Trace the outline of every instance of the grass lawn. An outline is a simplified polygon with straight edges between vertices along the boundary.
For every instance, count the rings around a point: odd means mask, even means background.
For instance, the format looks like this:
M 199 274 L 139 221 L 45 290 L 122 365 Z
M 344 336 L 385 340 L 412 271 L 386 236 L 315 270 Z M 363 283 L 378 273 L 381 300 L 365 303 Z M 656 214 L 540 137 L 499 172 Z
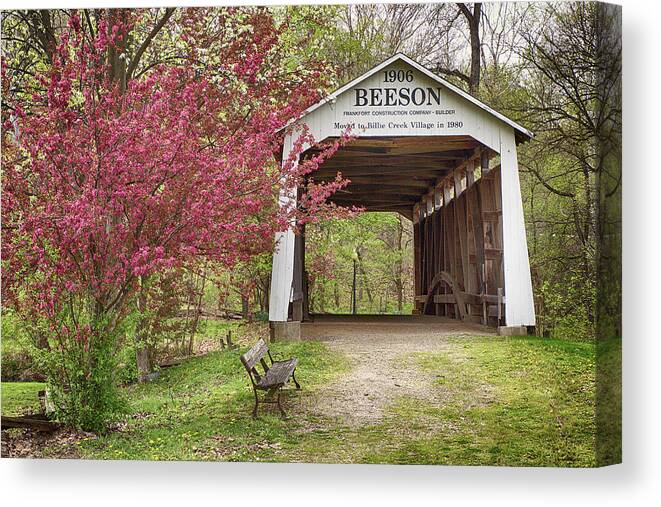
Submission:
M 306 436 L 294 453 L 289 454 L 289 459 L 307 461 L 376 463 L 584 467 L 595 465 L 594 378 L 594 344 L 535 338 L 462 337 L 451 340 L 455 346 L 450 352 L 441 354 L 419 353 L 407 358 L 411 367 L 420 367 L 429 373 L 433 401 L 401 397 L 387 410 L 387 415 L 381 423 L 367 427 L 355 428 L 330 425 Z
M 272 345 L 277 357 L 299 357 L 297 375 L 304 389 L 284 402 L 292 418 L 282 421 L 273 406 L 260 406 L 261 419 L 251 419 L 253 396 L 246 373 L 239 361 L 240 350 L 223 350 L 163 371 L 161 378 L 150 384 L 127 387 L 130 415 L 107 435 L 87 438 L 76 445 L 81 458 L 115 459 L 343 462 L 348 463 L 403 463 L 493 465 L 594 466 L 594 440 L 595 350 L 593 344 L 534 338 L 453 337 L 443 353 L 417 353 L 396 359 L 420 371 L 430 395 L 424 399 L 400 397 L 384 409 L 384 419 L 367 426 L 348 426 L 345 421 L 315 415 L 306 407 L 325 400 L 315 394 L 335 376 L 344 374 L 350 366 L 345 357 L 320 342 L 280 343 Z M 9 390 L 7 407 L 17 407 L 18 391 Z
M 410 456 L 423 463 L 448 463 L 472 465 L 547 466 L 589 466 L 595 464 L 595 377 L 594 344 L 534 338 L 485 338 L 456 340 L 459 350 L 452 355 L 420 354 L 416 357 L 419 365 L 436 376 L 435 385 L 447 391 L 446 403 L 441 407 L 433 407 L 402 400 L 395 409 L 400 419 L 419 421 L 431 417 L 451 423 L 435 434 L 414 441 L 392 452 L 375 453 L 375 461 L 386 459 L 398 462 L 410 462 Z
M 37 413 L 40 409 L 40 405 L 37 393 L 45 388 L 45 384 L 37 382 L 2 382 L 0 387 L 1 389 L 1 410 L 3 415 L 10 416 L 18 416 L 27 413 Z
M 299 426 L 295 419 L 282 420 L 271 405 L 260 405 L 260 420 L 252 420 L 251 413 L 254 398 L 247 374 L 238 357 L 245 349 L 220 351 L 163 371 L 162 377 L 153 383 L 133 386 L 127 390 L 132 415 L 119 429 L 105 436 L 86 440 L 81 443 L 80 452 L 84 457 L 106 459 L 209 460 L 226 460 L 237 461 L 274 459 L 274 452 L 285 447 L 296 446 L 300 438 L 296 430 Z M 331 353 L 322 343 L 316 342 L 276 344 L 272 348 L 275 359 L 296 356 L 300 363 L 297 374 L 305 390 L 311 392 L 320 384 L 345 370 L 347 364 L 340 355 Z M 296 396 L 284 403 L 288 410 L 296 403 Z

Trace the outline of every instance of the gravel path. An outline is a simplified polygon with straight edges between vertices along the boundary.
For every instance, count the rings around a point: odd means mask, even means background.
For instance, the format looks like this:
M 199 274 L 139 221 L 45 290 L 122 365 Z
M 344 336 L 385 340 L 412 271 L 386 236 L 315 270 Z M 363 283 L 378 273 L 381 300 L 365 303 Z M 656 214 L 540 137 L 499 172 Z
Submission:
M 339 350 L 348 357 L 351 363 L 351 370 L 318 392 L 309 409 L 321 415 L 342 418 L 347 425 L 356 426 L 375 423 L 383 417 L 383 408 L 400 395 L 428 399 L 432 393 L 429 387 L 433 378 L 413 365 L 407 358 L 414 352 L 452 352 L 457 346 L 449 342 L 447 337 L 465 334 L 491 334 L 493 330 L 477 325 L 464 324 L 454 320 L 431 317 L 359 317 L 354 318 L 346 317 L 317 317 L 314 323 L 304 324 L 302 330 L 303 339 L 313 339 L 325 342 L 332 348 Z

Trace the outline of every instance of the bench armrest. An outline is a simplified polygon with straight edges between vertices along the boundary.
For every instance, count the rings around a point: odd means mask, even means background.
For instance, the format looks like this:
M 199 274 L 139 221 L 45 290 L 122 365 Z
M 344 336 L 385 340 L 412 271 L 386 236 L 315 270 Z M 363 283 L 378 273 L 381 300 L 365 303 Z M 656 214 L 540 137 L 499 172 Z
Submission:
M 290 359 L 279 359 L 281 360 L 275 359 L 272 355 L 270 349 L 268 352 L 268 355 L 272 365 L 276 363 L 280 363 L 288 361 Z

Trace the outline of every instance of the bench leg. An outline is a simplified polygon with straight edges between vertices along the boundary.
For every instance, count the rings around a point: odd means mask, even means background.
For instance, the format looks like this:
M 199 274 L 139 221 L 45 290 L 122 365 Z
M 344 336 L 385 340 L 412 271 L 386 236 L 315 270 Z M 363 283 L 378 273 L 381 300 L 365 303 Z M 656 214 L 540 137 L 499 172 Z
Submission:
M 256 419 L 257 417 L 258 405 L 258 398 L 257 391 L 254 389 L 253 388 L 255 399 L 255 405 L 252 414 L 253 419 Z
M 277 395 L 277 405 L 280 411 L 283 418 L 286 418 L 287 416 L 281 404 L 281 394 L 280 390 L 278 390 Z
M 292 373 L 292 378 L 296 386 L 296 389 L 299 390 L 301 389 L 301 387 L 299 383 L 297 381 L 295 377 L 295 369 Z

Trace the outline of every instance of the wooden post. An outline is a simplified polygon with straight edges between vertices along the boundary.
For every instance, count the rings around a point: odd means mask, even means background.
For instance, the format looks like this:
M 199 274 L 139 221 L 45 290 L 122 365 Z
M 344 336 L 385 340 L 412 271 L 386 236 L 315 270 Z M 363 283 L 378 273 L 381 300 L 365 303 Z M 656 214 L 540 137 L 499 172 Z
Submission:
M 481 295 L 485 296 L 488 294 L 485 279 L 486 281 L 486 266 L 483 262 L 481 266 L 482 280 L 482 285 L 480 291 Z M 483 325 L 488 325 L 488 302 L 484 299 L 482 304 L 483 308 Z
M 300 234 L 295 236 L 294 255 L 294 260 L 293 283 L 292 287 L 293 293 L 291 306 L 292 314 L 292 321 L 302 322 L 303 318 L 303 269 L 302 246 L 302 239 Z
M 294 249 L 294 259 L 293 272 L 292 291 L 293 291 L 291 308 L 293 321 L 300 322 L 303 320 L 304 295 L 304 257 L 305 253 L 304 236 L 304 226 L 299 226 L 298 233 L 295 238 Z M 299 201 L 303 193 L 304 189 L 300 186 L 297 190 L 297 201 Z
M 357 314 L 356 287 L 356 274 L 357 268 L 356 264 L 357 262 L 355 258 L 353 260 L 353 271 L 352 294 L 352 314 L 355 315 Z
M 480 155 L 481 173 L 481 177 L 486 176 L 489 172 L 490 171 L 489 166 L 489 148 L 485 148 L 481 151 Z
M 285 325 L 275 326 L 274 322 L 284 322 L 288 320 L 289 309 L 292 293 L 292 283 L 293 277 L 295 237 L 293 227 L 289 227 L 286 231 L 277 233 L 275 239 L 275 249 L 273 258 L 269 306 L 269 319 L 273 333 L 277 334 L 274 330 L 284 329 Z M 291 207 L 296 205 L 297 196 L 296 188 L 281 189 L 279 197 L 279 206 L 284 207 Z M 294 149 L 294 142 L 291 135 L 287 135 L 283 145 L 282 159 L 284 164 L 288 161 L 290 154 Z
M 467 189 L 471 187 L 474 183 L 475 182 L 474 169 L 474 164 L 475 166 L 474 160 L 468 160 L 466 166 L 466 185 Z
M 419 306 L 419 304 L 416 298 L 417 296 L 422 294 L 421 285 L 421 273 L 420 250 L 420 206 L 416 204 L 413 211 L 413 224 L 414 258 L 414 309 L 417 313 Z
M 302 320 L 306 321 L 309 320 L 309 291 L 306 264 L 306 228 L 305 224 L 300 225 L 301 258 L 302 302 Z
M 443 246 L 442 241 L 442 210 L 441 206 L 442 202 L 442 193 L 436 188 L 434 188 L 434 241 L 434 253 L 435 251 L 433 266 L 434 276 L 442 270 L 442 250 Z M 442 315 L 442 308 L 440 303 L 434 303 L 434 313 L 438 316 Z

